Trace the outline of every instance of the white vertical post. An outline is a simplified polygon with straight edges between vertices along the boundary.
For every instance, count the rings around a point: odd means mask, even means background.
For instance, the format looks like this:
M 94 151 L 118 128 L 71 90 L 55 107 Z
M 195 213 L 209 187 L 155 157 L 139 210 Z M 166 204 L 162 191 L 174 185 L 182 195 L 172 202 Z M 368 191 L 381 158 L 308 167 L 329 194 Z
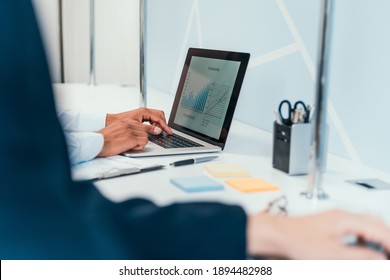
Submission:
M 321 11 L 319 39 L 317 66 L 317 71 L 314 118 L 312 127 L 311 148 L 311 157 L 308 178 L 308 187 L 307 191 L 303 193 L 307 198 L 323 199 L 327 199 L 328 195 L 322 190 L 322 183 L 326 153 L 327 138 L 326 134 L 327 132 L 326 125 L 327 109 L 328 87 L 328 73 L 330 54 L 330 45 L 332 29 L 333 15 L 333 0 L 322 0 L 321 5 Z
M 96 83 L 96 75 L 95 54 L 95 0 L 90 0 L 90 77 L 89 81 L 90 85 L 95 85 Z
M 147 90 L 146 67 L 146 54 L 145 56 L 146 48 L 146 0 L 140 0 L 140 18 L 139 16 L 140 22 L 140 39 L 139 37 L 140 43 L 139 47 L 140 55 L 140 107 L 147 107 Z
M 61 83 L 65 83 L 64 62 L 64 48 L 63 22 L 63 5 L 62 0 L 58 0 L 58 4 L 59 24 L 59 39 L 60 59 L 60 81 Z

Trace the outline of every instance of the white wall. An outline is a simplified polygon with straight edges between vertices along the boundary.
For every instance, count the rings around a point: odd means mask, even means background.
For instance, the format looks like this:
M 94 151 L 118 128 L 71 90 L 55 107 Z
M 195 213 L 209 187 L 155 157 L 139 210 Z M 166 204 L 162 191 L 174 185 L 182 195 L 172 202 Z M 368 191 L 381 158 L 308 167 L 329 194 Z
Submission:
M 63 20 L 63 27 L 64 71 L 64 81 L 71 83 L 89 83 L 90 44 L 89 10 L 89 0 L 62 0 Z
M 97 69 L 96 78 L 98 83 L 135 84 L 139 84 L 139 0 L 96 0 L 96 63 Z
M 138 84 L 139 62 L 139 29 L 138 25 L 139 19 L 139 15 L 138 0 L 95 0 L 96 11 L 95 16 L 96 81 L 98 84 L 107 83 L 111 83 L 129 85 Z M 64 49 L 65 71 L 65 82 L 73 82 L 89 83 L 90 55 L 90 11 L 89 0 L 64 0 L 63 5 L 64 17 L 63 21 L 64 31 Z
M 59 21 L 59 5 L 57 0 L 33 0 L 34 7 L 39 21 L 41 30 L 43 37 L 51 71 L 53 82 L 61 82 L 61 70 L 60 47 L 60 34 L 59 30 L 60 26 Z
M 96 28 L 95 44 L 96 52 L 95 56 L 96 62 L 96 80 L 97 84 L 110 83 L 128 85 L 139 85 L 139 0 L 94 0 L 96 8 L 95 20 Z M 89 83 L 90 75 L 90 0 L 62 0 L 63 20 L 63 50 L 64 60 L 63 71 L 64 81 L 70 83 Z M 52 75 L 53 82 L 61 82 L 62 67 L 61 62 L 59 0 L 33 0 L 34 5 L 45 44 Z

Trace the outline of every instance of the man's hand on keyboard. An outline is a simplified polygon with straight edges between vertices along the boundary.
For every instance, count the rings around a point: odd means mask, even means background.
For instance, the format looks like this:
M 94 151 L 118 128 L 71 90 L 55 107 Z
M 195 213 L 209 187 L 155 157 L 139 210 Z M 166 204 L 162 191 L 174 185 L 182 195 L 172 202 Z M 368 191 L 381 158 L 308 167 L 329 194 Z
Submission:
M 132 121 L 136 121 L 139 123 L 149 122 L 153 126 L 159 127 L 169 135 L 173 134 L 172 130 L 171 130 L 167 124 L 164 112 L 160 110 L 151 109 L 147 108 L 140 108 L 138 109 L 129 111 L 121 113 L 115 114 L 107 114 L 106 119 L 106 126 L 107 126 L 114 122 L 119 120 Z
M 116 155 L 124 152 L 130 150 L 142 150 L 148 142 L 148 134 L 156 135 L 160 135 L 163 131 L 160 127 L 151 125 L 143 124 L 135 120 L 119 120 L 110 123 L 110 124 L 98 132 L 103 135 L 104 139 L 103 147 L 101 151 L 98 156 L 101 157 L 106 157 Z

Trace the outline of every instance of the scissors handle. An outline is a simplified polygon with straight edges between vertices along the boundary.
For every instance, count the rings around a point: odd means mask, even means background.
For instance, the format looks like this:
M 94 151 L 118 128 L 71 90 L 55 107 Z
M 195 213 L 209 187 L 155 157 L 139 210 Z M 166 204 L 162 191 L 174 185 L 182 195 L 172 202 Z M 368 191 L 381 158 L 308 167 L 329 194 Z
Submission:
M 298 101 L 296 102 L 295 102 L 294 106 L 294 110 L 297 109 L 298 109 L 299 105 L 301 105 L 304 111 L 308 111 L 307 110 L 305 103 L 302 101 Z
M 284 125 L 291 126 L 292 124 L 303 123 L 309 123 L 310 111 L 303 101 L 300 100 L 294 103 L 294 105 L 292 108 L 292 103 L 288 100 L 284 100 L 280 102 L 278 110 L 281 121 Z
M 286 100 L 284 100 L 280 102 L 278 110 L 280 118 L 283 124 L 290 126 L 292 123 L 291 119 L 292 115 L 292 107 L 290 101 Z M 285 118 L 285 114 L 283 110 L 283 107 L 287 107 L 287 115 Z

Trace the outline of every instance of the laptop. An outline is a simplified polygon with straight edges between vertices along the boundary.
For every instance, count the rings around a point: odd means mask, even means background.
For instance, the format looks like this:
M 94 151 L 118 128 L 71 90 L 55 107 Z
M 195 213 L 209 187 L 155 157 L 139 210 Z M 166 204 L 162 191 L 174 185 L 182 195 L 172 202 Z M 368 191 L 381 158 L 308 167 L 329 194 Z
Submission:
M 168 123 L 175 134 L 150 135 L 148 143 L 142 151 L 129 151 L 123 154 L 130 157 L 145 157 L 149 156 L 187 154 L 217 152 L 223 150 L 228 136 L 229 130 L 249 60 L 250 55 L 245 53 L 205 49 L 190 48 L 187 54 Z

